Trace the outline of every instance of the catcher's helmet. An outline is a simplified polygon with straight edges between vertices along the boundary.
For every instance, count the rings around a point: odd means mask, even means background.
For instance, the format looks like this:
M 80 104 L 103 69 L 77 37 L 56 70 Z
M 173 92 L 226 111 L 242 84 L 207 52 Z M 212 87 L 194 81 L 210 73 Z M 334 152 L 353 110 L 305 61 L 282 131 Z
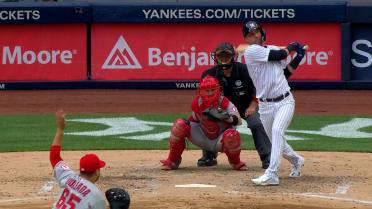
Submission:
M 264 30 L 263 30 L 261 26 L 260 26 L 254 21 L 250 21 L 246 23 L 243 26 L 242 33 L 243 31 L 243 37 L 247 36 L 250 33 L 254 30 L 257 29 L 261 32 L 262 40 L 263 41 L 267 40 L 266 39 L 266 34 Z
M 235 50 L 233 46 L 229 43 L 225 42 L 223 42 L 216 48 L 215 52 L 212 53 L 212 57 L 213 59 L 217 64 L 219 68 L 219 69 L 224 70 L 228 69 L 232 66 L 235 61 Z
M 220 97 L 220 86 L 218 81 L 215 77 L 208 75 L 202 79 L 199 86 L 198 90 L 198 94 L 199 94 L 204 104 L 208 107 L 212 107 L 216 106 Z M 205 94 L 205 90 L 215 90 L 215 92 L 213 94 L 209 95 Z

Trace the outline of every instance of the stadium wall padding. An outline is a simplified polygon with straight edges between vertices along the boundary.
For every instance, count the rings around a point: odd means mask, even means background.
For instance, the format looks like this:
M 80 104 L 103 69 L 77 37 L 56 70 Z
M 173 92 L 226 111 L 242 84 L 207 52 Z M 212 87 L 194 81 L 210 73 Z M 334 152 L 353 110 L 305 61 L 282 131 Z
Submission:
M 360 5 L 351 5 L 346 1 L 331 2 L 313 2 L 301 3 L 297 2 L 273 3 L 233 3 L 229 4 L 201 3 L 100 3 L 75 2 L 39 3 L 0 3 L 0 29 L 11 30 L 13 25 L 17 27 L 38 27 L 37 30 L 43 30 L 48 27 L 69 26 L 80 28 L 84 37 L 78 37 L 72 32 L 69 36 L 69 40 L 85 43 L 78 48 L 72 46 L 67 49 L 53 49 L 53 43 L 61 41 L 53 39 L 54 33 L 49 34 L 43 42 L 45 49 L 32 45 L 16 45 L 12 46 L 2 43 L 2 53 L 7 52 L 7 59 L 2 55 L 3 62 L 0 71 L 0 90 L 29 89 L 65 89 L 98 88 L 149 89 L 193 89 L 197 87 L 198 80 L 110 80 L 91 80 L 92 57 L 92 26 L 105 24 L 109 25 L 126 23 L 137 24 L 180 24 L 189 23 L 200 24 L 241 23 L 252 20 L 265 24 L 278 25 L 288 23 L 304 24 L 313 23 L 336 23 L 340 25 L 340 69 L 341 75 L 339 80 L 290 80 L 290 86 L 294 89 L 372 89 L 372 66 L 369 60 L 372 55 L 371 39 L 372 29 L 372 4 Z M 6 64 L 30 65 L 36 63 L 45 68 L 50 68 L 70 61 L 81 52 L 81 54 L 77 71 L 83 71 L 86 76 L 82 79 L 76 75 L 72 81 L 65 75 L 66 80 L 28 80 L 4 80 L 5 76 L 1 74 L 1 69 L 8 68 Z M 360 63 L 363 69 L 356 69 L 355 62 Z M 283 35 L 292 33 L 295 31 L 281 31 Z M 314 33 L 321 34 L 323 33 L 314 28 Z M 63 75 L 63 67 L 57 67 Z

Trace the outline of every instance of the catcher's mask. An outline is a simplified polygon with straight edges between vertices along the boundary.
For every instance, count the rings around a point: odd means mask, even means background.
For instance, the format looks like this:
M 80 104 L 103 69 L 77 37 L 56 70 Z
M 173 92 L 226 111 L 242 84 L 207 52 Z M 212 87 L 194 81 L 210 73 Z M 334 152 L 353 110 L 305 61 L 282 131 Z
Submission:
M 200 95 L 203 102 L 207 107 L 216 107 L 220 96 L 220 86 L 217 79 L 215 77 L 208 75 L 206 77 L 201 80 L 200 85 L 198 89 L 198 94 Z
M 254 21 L 250 21 L 246 23 L 243 26 L 242 33 L 243 31 L 243 37 L 247 36 L 248 34 L 252 32 L 256 29 L 258 29 L 260 31 L 261 35 L 262 42 L 266 41 L 266 34 L 264 30 L 263 30 L 261 26 L 260 26 Z
M 226 70 L 232 67 L 232 66 L 235 61 L 235 50 L 233 46 L 230 43 L 224 42 L 222 43 L 221 43 L 211 55 L 212 55 L 212 59 L 217 63 L 219 69 L 222 70 Z

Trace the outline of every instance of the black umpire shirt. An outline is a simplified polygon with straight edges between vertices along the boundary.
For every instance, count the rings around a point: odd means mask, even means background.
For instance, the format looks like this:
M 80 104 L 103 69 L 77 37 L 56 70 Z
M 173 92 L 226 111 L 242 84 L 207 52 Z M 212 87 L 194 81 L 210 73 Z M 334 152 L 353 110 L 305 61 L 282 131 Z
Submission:
M 251 79 L 248 72 L 246 65 L 239 62 L 234 62 L 233 64 L 231 76 L 229 77 L 225 77 L 222 71 L 216 66 L 203 72 L 202 77 L 203 79 L 206 75 L 210 75 L 216 77 L 223 89 L 223 95 L 225 96 L 237 107 L 241 117 L 245 118 L 245 111 L 248 107 L 252 101 L 252 95 L 255 95 L 255 88 Z

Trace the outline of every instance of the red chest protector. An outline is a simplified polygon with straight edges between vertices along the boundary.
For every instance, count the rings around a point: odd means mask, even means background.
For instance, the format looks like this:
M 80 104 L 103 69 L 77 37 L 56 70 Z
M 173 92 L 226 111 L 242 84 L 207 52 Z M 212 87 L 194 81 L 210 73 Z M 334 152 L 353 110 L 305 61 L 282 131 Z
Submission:
M 192 112 L 193 111 L 196 115 L 196 116 L 200 123 L 202 129 L 209 139 L 215 139 L 227 129 L 232 128 L 232 125 L 226 122 L 215 122 L 207 120 L 202 116 L 202 111 L 208 108 L 204 105 L 200 96 L 197 96 L 193 101 L 191 105 Z M 221 96 L 218 101 L 216 108 L 220 108 L 226 111 L 230 102 L 226 97 L 222 96 Z

